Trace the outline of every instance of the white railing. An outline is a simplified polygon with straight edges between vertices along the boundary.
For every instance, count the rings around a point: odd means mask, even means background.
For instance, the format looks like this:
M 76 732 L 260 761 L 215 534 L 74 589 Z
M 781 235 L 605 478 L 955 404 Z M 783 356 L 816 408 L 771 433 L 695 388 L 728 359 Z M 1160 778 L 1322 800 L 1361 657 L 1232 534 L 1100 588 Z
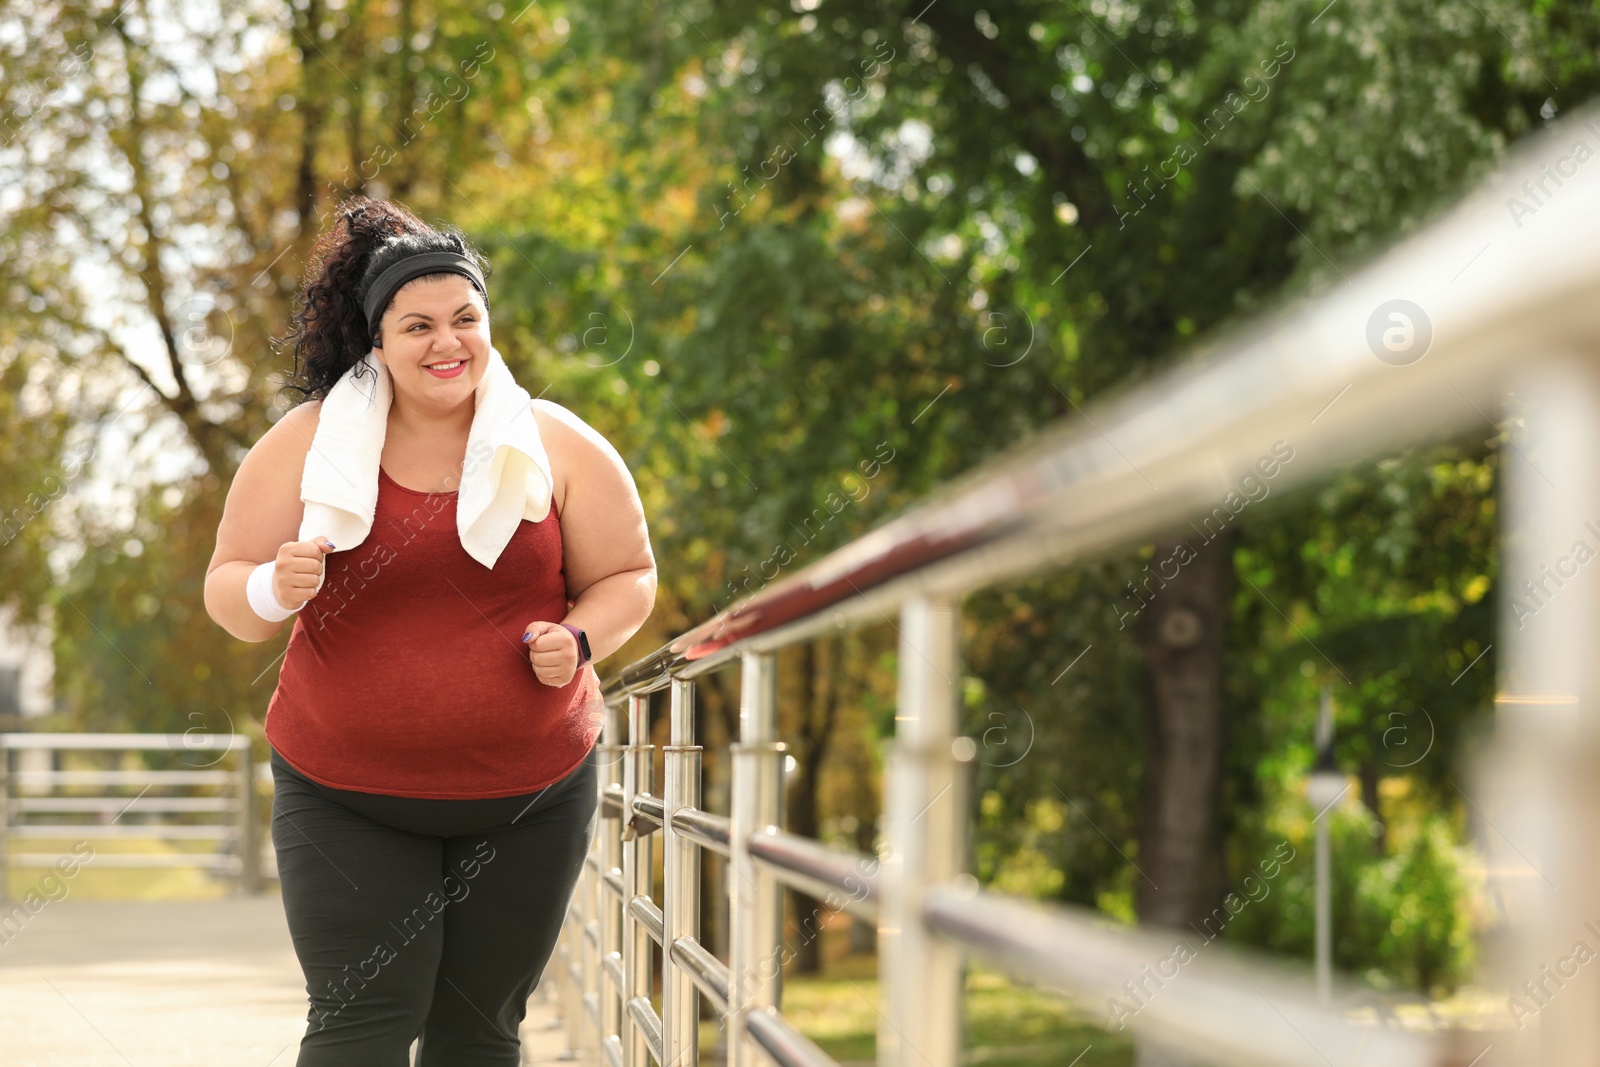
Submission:
M 1467 432 L 1496 433 L 1491 413 L 1527 427 L 1506 449 L 1502 590 L 1539 580 L 1600 510 L 1600 168 L 1571 167 L 1572 144 L 1592 131 L 1572 119 L 1529 139 L 1489 185 L 1449 215 L 1322 296 L 1243 330 L 1201 358 L 959 480 L 927 503 L 696 628 L 607 682 L 599 829 L 553 965 L 572 1051 L 594 1067 L 695 1067 L 700 997 L 726 1022 L 729 1067 L 759 1062 L 822 1067 L 832 1062 L 780 1013 L 781 886 L 790 885 L 877 921 L 882 1004 L 876 1056 L 883 1067 L 950 1067 L 959 1061 L 963 962 L 969 955 L 1099 1004 L 1173 947 L 1159 932 L 1114 927 L 1089 910 L 1040 906 L 981 890 L 966 869 L 968 743 L 958 738 L 958 608 L 965 593 L 1151 539 L 1208 510 L 1277 440 L 1292 442 L 1296 457 L 1274 484 L 1305 483 L 1344 465 Z M 1594 938 L 1583 924 L 1600 915 L 1600 629 L 1593 569 L 1570 576 L 1563 591 L 1541 598 L 1537 620 L 1503 615 L 1495 759 L 1468 784 L 1489 836 L 1490 893 L 1499 913 L 1491 987 L 1513 988 Z M 879 857 L 839 851 L 782 830 L 782 744 L 777 735 L 775 655 L 781 647 L 898 612 L 900 692 Z M 1318 1066 L 1505 1063 L 1517 1043 L 1464 1032 L 1420 1033 L 1362 1023 L 1322 1004 L 1305 974 L 1213 947 L 1129 1020 L 1135 1035 L 1205 1062 Z M 700 752 L 693 733 L 694 679 L 737 663 L 742 675 L 739 742 L 733 747 L 731 817 L 700 810 Z M 1574 1067 L 1600 1062 L 1600 998 L 1592 975 L 1580 990 L 1539 1000 L 1537 1062 Z M 725 966 L 699 941 L 699 849 L 728 857 L 730 948 Z M 652 779 L 650 695 L 667 690 L 670 740 L 661 795 Z M 1405 300 L 1417 358 L 1378 348 L 1394 300 Z M 1505 197 L 1543 189 L 1536 215 L 1508 213 Z M 664 899 L 652 899 L 653 841 L 663 846 Z
M 248 737 L 181 734 L 85 734 L 40 732 L 0 734 L 0 902 L 7 901 L 8 868 L 52 868 L 61 863 L 80 863 L 97 868 L 198 868 L 234 878 L 240 892 L 259 893 L 262 881 L 262 837 L 251 741 Z M 56 768 L 56 752 L 128 753 L 163 752 L 178 754 L 184 766 L 172 769 Z M 95 841 L 173 842 L 216 841 L 209 851 L 112 851 L 93 849 Z M 90 851 L 13 852 L 12 843 L 40 842 L 57 843 L 68 841 L 88 843 Z M 48 757 L 44 769 L 20 767 L 20 753 L 43 753 Z M 114 790 L 83 795 L 83 789 Z

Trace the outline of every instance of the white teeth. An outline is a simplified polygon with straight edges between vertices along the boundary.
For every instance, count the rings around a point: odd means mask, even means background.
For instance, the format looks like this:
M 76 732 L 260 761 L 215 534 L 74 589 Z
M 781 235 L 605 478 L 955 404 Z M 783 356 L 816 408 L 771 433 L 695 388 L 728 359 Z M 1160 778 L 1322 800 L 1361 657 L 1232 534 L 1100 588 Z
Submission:
M 461 359 L 453 362 L 430 365 L 429 369 L 441 371 L 446 370 L 453 369 L 461 364 Z

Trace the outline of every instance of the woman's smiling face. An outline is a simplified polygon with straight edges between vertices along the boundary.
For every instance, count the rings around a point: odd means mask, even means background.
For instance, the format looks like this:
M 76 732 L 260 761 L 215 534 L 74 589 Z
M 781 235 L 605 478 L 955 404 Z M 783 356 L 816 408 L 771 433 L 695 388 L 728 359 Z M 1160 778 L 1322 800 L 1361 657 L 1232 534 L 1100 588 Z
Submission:
M 427 409 L 449 410 L 470 399 L 487 368 L 490 337 L 487 309 L 483 297 L 468 279 L 455 273 L 418 278 L 401 287 L 381 321 L 378 358 L 388 368 L 397 394 Z

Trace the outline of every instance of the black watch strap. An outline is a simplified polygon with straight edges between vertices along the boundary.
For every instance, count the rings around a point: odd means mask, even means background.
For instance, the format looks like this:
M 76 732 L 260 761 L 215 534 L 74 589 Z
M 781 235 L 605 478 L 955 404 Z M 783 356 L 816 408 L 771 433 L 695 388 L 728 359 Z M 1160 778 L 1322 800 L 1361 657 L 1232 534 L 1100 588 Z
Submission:
M 585 631 L 578 627 L 563 623 L 561 625 L 572 633 L 576 639 L 580 654 L 578 666 L 581 667 L 589 663 L 592 658 L 592 653 Z

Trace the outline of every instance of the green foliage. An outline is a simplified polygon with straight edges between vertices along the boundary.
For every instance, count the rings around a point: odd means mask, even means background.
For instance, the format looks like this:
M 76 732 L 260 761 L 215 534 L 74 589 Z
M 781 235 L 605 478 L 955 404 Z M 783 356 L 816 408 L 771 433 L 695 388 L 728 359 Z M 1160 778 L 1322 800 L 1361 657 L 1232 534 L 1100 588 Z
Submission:
M 1376 819 L 1358 805 L 1349 802 L 1328 813 L 1332 877 L 1333 965 L 1381 989 L 1398 988 L 1445 995 L 1470 978 L 1476 958 L 1473 860 L 1449 814 L 1423 810 L 1387 852 L 1375 852 Z M 1314 830 L 1303 798 L 1281 794 L 1273 827 L 1279 834 L 1256 838 L 1240 849 L 1256 863 L 1286 840 L 1295 854 L 1264 892 L 1243 880 L 1230 891 L 1251 901 L 1221 927 L 1229 941 L 1310 959 L 1314 946 Z
M 1137 859 L 1138 785 L 1142 760 L 1143 722 L 1137 703 L 1141 663 L 1128 631 L 1119 627 L 1120 586 L 1137 568 L 1126 560 L 1033 580 L 973 596 L 964 604 L 966 667 L 978 679 L 969 696 L 965 730 L 977 743 L 975 785 L 979 798 L 978 875 L 1035 894 L 1095 907 L 1108 897 L 1129 894 L 1138 875 L 1124 855 Z M 1042 863 L 1058 872 L 1027 886 L 1016 882 L 1018 866 L 1037 871 Z
M 64 412 L 39 405 L 41 387 L 30 384 L 30 368 L 22 361 L 0 364 L 0 426 L 4 426 L 5 448 L 0 450 L 0 535 L 0 573 L 5 575 L 5 600 L 29 622 L 40 615 L 51 594 L 47 558 L 52 544 L 50 513 L 52 506 L 69 492 L 75 479 L 80 475 L 94 447 L 81 436 L 69 446 L 69 420 Z
M 1497 574 L 1495 490 L 1501 455 L 1497 447 L 1470 442 L 1413 453 L 1342 474 L 1323 488 L 1288 500 L 1276 523 L 1254 528 L 1240 559 L 1240 571 L 1259 588 L 1240 592 L 1245 603 L 1277 603 L 1292 619 L 1287 623 L 1268 608 L 1251 667 L 1256 686 L 1278 707 L 1268 746 L 1308 742 L 1316 689 L 1325 682 L 1337 686 L 1339 757 L 1346 768 L 1367 768 L 1371 778 L 1399 774 L 1419 779 L 1444 803 L 1457 803 L 1454 784 L 1462 758 L 1469 755 L 1492 707 L 1495 665 L 1492 591 Z
M 619 447 L 640 484 L 662 568 L 658 616 L 619 660 L 699 621 L 737 595 L 794 573 L 938 485 L 1108 390 L 1149 374 L 1238 316 L 1339 283 L 1350 264 L 1435 214 L 1520 136 L 1600 90 L 1600 18 L 1592 4 L 1496 0 L 1347 0 L 1321 11 L 1301 3 L 987 4 L 631 3 L 471 5 L 255 4 L 171 55 L 141 13 L 121 22 L 78 4 L 39 13 L 13 2 L 0 93 L 41 151 L 0 156 L 9 189 L 0 236 L 0 495 L 13 511 L 75 442 L 116 418 L 136 387 L 131 446 L 96 458 L 96 476 L 140 501 L 112 515 L 106 491 L 62 504 L 0 546 L 5 601 L 57 618 L 59 692 L 74 725 L 185 730 L 202 708 L 257 730 L 280 645 L 239 646 L 208 624 L 199 595 L 212 532 L 233 464 L 275 415 L 268 381 L 288 368 L 273 346 L 316 225 L 346 191 L 389 193 L 467 228 L 493 256 L 496 342 L 528 388 L 575 409 Z M 1242 518 L 1228 668 L 1229 766 L 1222 797 L 1231 877 L 1248 869 L 1309 759 L 1312 707 L 1323 683 L 1336 686 L 1340 759 L 1383 824 L 1382 852 L 1354 813 L 1335 820 L 1349 929 L 1340 964 L 1416 987 L 1447 985 L 1463 974 L 1466 906 L 1456 781 L 1491 707 L 1498 440 L 1456 442 L 1339 474 L 1320 489 L 1262 503 Z M 1148 548 L 972 597 L 966 607 L 967 730 L 978 741 L 979 873 L 1000 886 L 1131 915 L 1144 743 L 1143 666 L 1118 613 Z M 186 366 L 173 346 L 151 358 L 87 315 L 102 310 L 169 340 L 190 297 L 215 300 L 233 347 L 216 366 Z M 1305 955 L 1310 915 L 1285 887 L 1229 935 Z M 875 739 L 892 731 L 892 656 L 865 645 L 850 701 Z M 215 94 L 175 77 L 176 67 L 210 64 Z M 74 285 L 74 260 L 94 261 L 113 285 Z M 100 62 L 78 70 L 68 60 L 87 44 Z
M 1445 816 L 1431 815 L 1422 823 L 1417 834 L 1398 853 L 1364 869 L 1353 903 L 1353 920 L 1344 943 L 1334 950 L 1341 966 L 1357 971 L 1363 966 L 1382 970 L 1383 979 L 1403 988 L 1427 990 L 1451 989 L 1469 977 L 1475 960 L 1471 910 L 1475 887 L 1467 874 L 1458 833 Z
M 56 728 L 64 730 L 170 732 L 217 741 L 245 733 L 260 741 L 259 724 L 276 677 L 275 666 L 286 644 L 292 622 L 285 624 L 278 638 L 253 645 L 234 640 L 212 622 L 203 607 L 204 568 L 194 561 L 208 558 L 221 502 L 210 496 L 188 502 L 152 495 L 141 500 L 139 518 L 120 541 L 92 546 L 73 569 L 71 580 L 60 588 L 56 613 L 57 697 L 64 710 Z

